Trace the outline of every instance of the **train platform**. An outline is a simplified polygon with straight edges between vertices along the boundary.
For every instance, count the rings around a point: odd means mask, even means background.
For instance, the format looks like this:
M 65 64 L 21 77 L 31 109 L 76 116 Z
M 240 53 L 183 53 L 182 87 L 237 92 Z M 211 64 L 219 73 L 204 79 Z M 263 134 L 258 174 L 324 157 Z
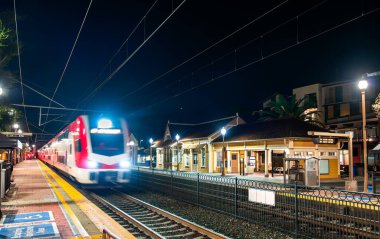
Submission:
M 97 207 L 84 196 L 51 169 L 38 160 L 25 160 L 15 166 L 13 172 L 14 182 L 10 191 L 2 201 L 1 208 L 3 215 L 0 222 L 0 238 L 102 238 L 102 232 L 105 229 L 120 238 L 136 238 Z

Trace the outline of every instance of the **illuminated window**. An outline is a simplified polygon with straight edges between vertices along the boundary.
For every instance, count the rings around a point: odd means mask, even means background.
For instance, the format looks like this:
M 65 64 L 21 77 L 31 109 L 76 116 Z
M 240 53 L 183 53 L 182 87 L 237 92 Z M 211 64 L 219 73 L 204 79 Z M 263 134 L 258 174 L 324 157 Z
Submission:
M 198 164 L 198 156 L 197 151 L 198 150 L 194 149 L 192 151 L 193 164 L 196 165 Z
M 202 147 L 201 154 L 201 160 L 202 158 L 201 162 L 201 166 L 204 167 L 206 166 L 206 150 L 203 148 Z
M 340 117 L 345 117 L 349 116 L 350 112 L 350 104 L 348 103 L 344 103 L 346 104 L 340 104 Z
M 189 149 L 185 149 L 184 151 L 185 161 L 185 166 L 189 166 L 190 159 L 189 154 Z

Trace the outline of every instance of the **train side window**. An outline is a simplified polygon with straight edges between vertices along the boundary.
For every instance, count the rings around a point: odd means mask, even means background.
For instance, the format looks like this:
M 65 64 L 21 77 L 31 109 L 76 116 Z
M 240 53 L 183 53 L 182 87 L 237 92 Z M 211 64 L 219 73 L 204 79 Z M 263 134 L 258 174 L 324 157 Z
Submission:
M 82 151 L 82 147 L 80 139 L 76 139 L 78 140 L 75 140 L 75 151 L 77 152 L 81 152 Z

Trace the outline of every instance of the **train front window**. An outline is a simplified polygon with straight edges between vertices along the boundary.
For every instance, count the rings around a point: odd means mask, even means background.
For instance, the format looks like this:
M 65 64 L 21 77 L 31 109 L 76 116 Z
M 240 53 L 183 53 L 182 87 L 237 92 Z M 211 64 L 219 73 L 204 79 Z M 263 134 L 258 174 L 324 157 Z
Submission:
M 122 154 L 124 153 L 124 143 L 123 134 L 105 134 L 93 133 L 95 134 L 91 134 L 91 141 L 93 153 L 108 156 L 112 156 Z

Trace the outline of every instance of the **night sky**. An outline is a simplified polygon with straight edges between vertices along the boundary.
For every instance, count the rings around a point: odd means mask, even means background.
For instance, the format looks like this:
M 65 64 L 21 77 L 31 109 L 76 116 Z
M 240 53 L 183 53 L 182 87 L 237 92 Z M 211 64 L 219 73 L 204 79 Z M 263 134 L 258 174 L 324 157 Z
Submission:
M 154 2 L 150 0 L 94 0 L 72 57 L 57 93 L 54 99 L 69 108 L 76 108 L 103 110 L 108 114 L 126 117 L 131 131 L 138 139 L 161 138 L 167 121 L 178 122 L 198 122 L 230 116 L 238 112 L 243 118 L 259 108 L 263 101 L 274 93 L 291 94 L 291 89 L 309 84 L 358 79 L 361 74 L 380 70 L 380 10 L 364 16 L 358 17 L 380 7 L 380 1 L 255 1 L 187 0 L 123 68 L 102 87 L 93 92 L 96 87 L 110 75 L 143 41 L 145 24 L 145 37 L 149 36 L 168 15 L 180 4 L 181 0 L 159 0 L 136 32 L 109 64 L 111 58 Z M 51 97 L 62 73 L 90 0 L 16 0 L 20 41 L 22 45 L 21 56 L 23 79 L 25 83 Z M 282 5 L 264 17 L 172 72 L 137 91 L 142 86 L 158 77 L 281 3 Z M 50 102 L 25 88 L 25 104 L 48 106 Z M 3 102 L 21 103 L 21 90 L 19 86 L 9 90 Z M 66 125 L 62 121 L 46 124 L 46 132 L 56 133 Z M 0 0 L 0 12 L 13 11 L 13 0 Z M 38 126 L 38 110 L 26 109 L 29 122 Z M 360 18 L 305 42 L 303 41 L 356 17 Z M 6 69 L 18 76 L 17 57 Z M 68 113 L 60 120 L 71 121 L 82 112 Z M 289 20 L 290 21 L 269 34 L 264 33 Z M 271 55 L 296 43 L 298 38 L 299 44 L 272 56 Z M 238 71 L 234 70 L 254 61 L 258 62 Z M 298 17 L 298 22 L 295 17 L 314 6 L 312 10 Z M 32 132 L 40 132 L 37 128 L 31 127 Z

